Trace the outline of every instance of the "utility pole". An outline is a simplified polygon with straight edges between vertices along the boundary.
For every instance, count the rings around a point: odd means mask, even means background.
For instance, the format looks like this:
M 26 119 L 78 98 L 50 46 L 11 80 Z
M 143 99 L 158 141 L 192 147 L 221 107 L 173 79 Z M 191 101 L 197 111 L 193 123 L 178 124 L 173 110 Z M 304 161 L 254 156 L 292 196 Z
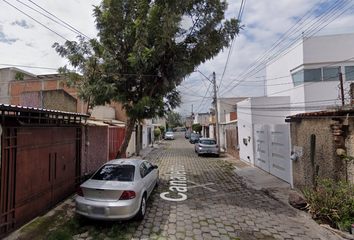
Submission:
M 217 138 L 218 150 L 220 154 L 220 139 L 219 126 L 218 115 L 217 100 L 216 85 L 215 72 L 213 72 L 213 76 L 214 92 L 215 106 L 216 122 L 216 128 Z
M 344 106 L 345 105 L 344 96 L 343 81 L 342 77 L 342 73 L 341 72 L 339 73 L 340 83 L 341 97 L 342 102 L 342 106 Z

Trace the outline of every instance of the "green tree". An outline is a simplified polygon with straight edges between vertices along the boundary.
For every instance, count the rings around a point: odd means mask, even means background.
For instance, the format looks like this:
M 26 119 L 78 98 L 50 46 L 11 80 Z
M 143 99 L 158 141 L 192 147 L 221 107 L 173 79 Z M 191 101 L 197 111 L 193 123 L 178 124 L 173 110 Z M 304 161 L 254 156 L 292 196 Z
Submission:
M 101 105 L 115 101 L 121 103 L 129 119 L 124 140 L 116 158 L 122 157 L 126 150 L 136 121 L 146 118 L 160 117 L 180 105 L 181 99 L 176 87 L 202 63 L 216 56 L 220 51 L 229 46 L 230 41 L 235 38 L 240 28 L 238 19 L 225 20 L 224 14 L 227 9 L 227 1 L 215 0 L 187 0 L 183 1 L 171 0 L 103 0 L 100 5 L 94 7 L 94 16 L 99 38 L 87 41 L 82 37 L 78 37 L 78 42 L 68 40 L 63 46 L 56 43 L 53 46 L 60 56 L 67 58 L 70 64 L 79 74 L 69 71 L 66 65 L 58 70 L 67 77 L 66 86 L 78 88 L 78 97 L 92 105 Z
M 168 114 L 168 117 L 167 118 L 169 122 L 170 123 L 172 128 L 182 126 L 181 120 L 182 116 L 178 112 L 174 112 L 172 109 Z
M 197 124 L 193 124 L 191 127 L 193 131 L 200 133 L 202 129 L 202 127 L 199 123 Z

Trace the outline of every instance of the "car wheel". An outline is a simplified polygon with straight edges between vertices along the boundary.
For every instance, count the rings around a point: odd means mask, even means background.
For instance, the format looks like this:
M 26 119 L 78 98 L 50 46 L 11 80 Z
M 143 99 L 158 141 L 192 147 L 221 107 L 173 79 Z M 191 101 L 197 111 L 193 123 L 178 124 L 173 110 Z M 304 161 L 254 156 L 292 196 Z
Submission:
M 216 157 L 219 157 L 219 154 L 217 154 Z
M 198 153 L 198 156 L 202 155 Z
M 136 220 L 140 221 L 143 220 L 146 213 L 146 195 L 144 194 L 141 200 L 141 202 L 139 210 L 135 217 L 135 221 Z

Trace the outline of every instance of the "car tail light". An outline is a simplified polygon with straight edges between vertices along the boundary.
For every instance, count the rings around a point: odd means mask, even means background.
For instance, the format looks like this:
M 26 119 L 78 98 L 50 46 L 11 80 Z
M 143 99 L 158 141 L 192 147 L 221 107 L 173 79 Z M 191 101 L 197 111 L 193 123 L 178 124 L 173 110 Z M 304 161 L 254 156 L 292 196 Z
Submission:
M 136 194 L 134 191 L 124 191 L 121 196 L 119 200 L 126 200 L 135 198 Z
M 84 197 L 84 195 L 81 187 L 79 187 L 77 191 L 78 196 Z
M 202 145 L 200 144 L 197 146 L 202 147 Z
M 216 147 L 217 148 L 219 148 L 217 144 Z

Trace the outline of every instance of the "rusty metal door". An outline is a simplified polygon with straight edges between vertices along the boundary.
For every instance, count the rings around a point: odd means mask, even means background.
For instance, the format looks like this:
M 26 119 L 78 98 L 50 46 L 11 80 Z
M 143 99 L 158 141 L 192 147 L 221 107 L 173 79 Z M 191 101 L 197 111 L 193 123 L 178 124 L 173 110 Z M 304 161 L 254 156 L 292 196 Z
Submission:
M 79 162 L 81 141 L 81 128 L 75 127 L 19 127 L 5 129 L 3 149 L 3 165 L 1 170 L 2 176 L 6 176 L 6 180 L 1 177 L 1 222 L 2 226 L 0 236 L 22 225 L 55 205 L 74 192 L 78 184 L 78 180 L 80 176 Z
M 14 229 L 15 227 L 15 193 L 14 189 L 15 181 L 16 154 L 17 140 L 17 133 L 16 129 L 4 129 L 3 133 L 2 144 L 2 150 L 1 173 L 1 194 L 0 205 L 1 209 L 0 228 L 0 236 Z
M 123 127 L 109 127 L 109 160 L 111 160 L 115 159 L 120 147 L 121 147 L 122 144 L 125 136 L 125 128 Z M 126 158 L 126 153 L 124 153 L 123 158 Z

